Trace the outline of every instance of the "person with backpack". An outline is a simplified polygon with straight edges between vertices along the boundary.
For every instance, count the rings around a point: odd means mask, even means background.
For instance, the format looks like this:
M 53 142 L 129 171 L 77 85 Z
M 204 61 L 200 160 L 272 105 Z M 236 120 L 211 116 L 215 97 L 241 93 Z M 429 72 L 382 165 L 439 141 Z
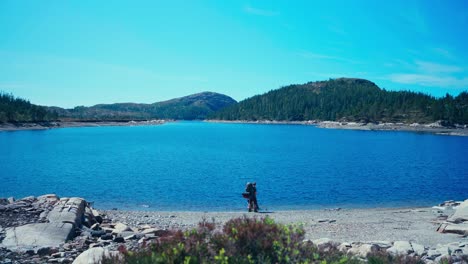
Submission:
M 246 191 L 245 189 L 246 194 L 244 197 L 248 198 L 248 208 L 249 212 L 255 211 L 253 212 L 258 212 L 259 209 L 256 194 L 257 196 L 256 182 L 252 182 L 251 184 L 250 182 L 246 184 Z

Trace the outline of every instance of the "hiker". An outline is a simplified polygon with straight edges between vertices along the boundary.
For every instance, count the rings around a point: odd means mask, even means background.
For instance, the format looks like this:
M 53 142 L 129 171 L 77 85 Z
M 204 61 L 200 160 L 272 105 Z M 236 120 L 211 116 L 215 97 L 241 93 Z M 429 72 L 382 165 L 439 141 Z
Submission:
M 246 187 L 246 191 L 248 194 L 248 201 L 249 207 L 248 205 L 249 212 L 255 211 L 253 212 L 258 212 L 259 208 L 258 206 L 257 199 L 256 194 L 257 196 L 256 182 L 252 182 L 254 183 L 247 183 Z

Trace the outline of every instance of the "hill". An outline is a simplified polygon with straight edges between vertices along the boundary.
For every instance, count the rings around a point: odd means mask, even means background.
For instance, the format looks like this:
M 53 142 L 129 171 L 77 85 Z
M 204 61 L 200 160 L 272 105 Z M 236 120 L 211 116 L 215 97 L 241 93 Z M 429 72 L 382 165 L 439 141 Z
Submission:
M 57 113 L 53 111 L 50 111 L 45 107 L 32 104 L 28 101 L 23 99 L 14 97 L 13 95 L 0 92 L 0 123 L 33 122 L 40 122 L 49 121 L 57 119 Z
M 382 122 L 426 123 L 442 119 L 449 124 L 468 124 L 468 93 L 464 92 L 455 97 L 447 94 L 444 98 L 437 98 L 421 93 L 406 91 L 388 91 L 381 89 L 371 81 L 353 78 L 341 78 L 300 84 L 291 85 L 243 100 L 237 104 L 232 105 L 209 116 L 210 119 L 231 120 L 265 120 L 288 121 L 320 120 L 339 121 Z
M 88 120 L 92 121 L 99 120 L 135 120 L 158 119 L 195 120 L 200 119 L 204 119 L 209 115 L 225 107 L 236 103 L 236 101 L 230 97 L 222 94 L 211 92 L 200 93 L 151 104 L 126 103 L 104 104 L 99 104 L 94 106 L 88 107 L 79 106 L 72 109 L 65 109 L 54 107 L 49 107 L 49 110 L 57 112 L 60 119 L 79 120 Z

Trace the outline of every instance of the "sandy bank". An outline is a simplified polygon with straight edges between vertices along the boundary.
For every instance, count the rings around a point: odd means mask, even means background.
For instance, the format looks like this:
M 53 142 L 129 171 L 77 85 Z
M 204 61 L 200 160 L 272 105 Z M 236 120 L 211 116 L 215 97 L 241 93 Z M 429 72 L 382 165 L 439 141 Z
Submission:
M 164 228 L 188 229 L 194 227 L 203 219 L 213 220 L 220 226 L 230 219 L 237 217 L 270 217 L 279 223 L 292 224 L 302 224 L 306 232 L 306 238 L 311 240 L 325 237 L 340 242 L 359 242 L 394 241 L 402 240 L 410 241 L 429 246 L 434 246 L 453 242 L 468 241 L 468 238 L 453 234 L 443 234 L 435 232 L 442 221 L 436 209 L 430 208 L 376 208 L 374 209 L 351 209 L 327 210 L 281 211 L 260 213 L 234 212 L 166 212 L 144 211 L 122 211 L 116 210 L 102 211 L 114 221 L 136 226 L 144 224 L 154 225 Z M 448 211 L 443 214 L 452 214 Z

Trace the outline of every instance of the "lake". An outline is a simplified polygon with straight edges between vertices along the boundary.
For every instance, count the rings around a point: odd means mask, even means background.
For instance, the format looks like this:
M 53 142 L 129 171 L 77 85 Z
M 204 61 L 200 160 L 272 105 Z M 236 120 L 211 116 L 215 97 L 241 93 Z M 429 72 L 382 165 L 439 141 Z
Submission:
M 36 131 L 0 132 L 0 197 L 18 197 L 55 193 L 61 197 L 78 196 L 94 202 L 95 207 L 105 209 L 113 208 L 147 210 L 239 211 L 246 210 L 246 200 L 241 197 L 247 181 L 257 181 L 259 206 L 263 209 L 274 210 L 305 209 L 419 206 L 430 206 L 449 199 L 461 200 L 468 198 L 468 137 L 445 136 L 404 132 L 387 132 L 322 129 L 312 126 L 294 125 L 229 124 L 198 122 L 175 122 L 157 126 L 67 128 Z

